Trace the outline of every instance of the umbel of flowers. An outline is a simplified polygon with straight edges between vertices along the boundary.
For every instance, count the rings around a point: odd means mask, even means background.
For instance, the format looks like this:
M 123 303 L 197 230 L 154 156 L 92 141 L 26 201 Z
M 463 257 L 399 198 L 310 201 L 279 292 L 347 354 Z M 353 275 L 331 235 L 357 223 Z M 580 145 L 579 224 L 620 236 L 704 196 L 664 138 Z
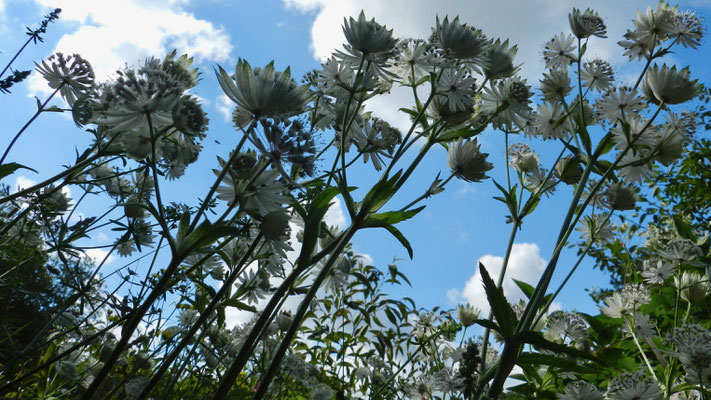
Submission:
M 636 82 L 617 83 L 611 63 L 585 55 L 588 41 L 606 39 L 606 22 L 594 11 L 573 9 L 569 16 L 570 33 L 561 32 L 545 44 L 543 54 L 547 69 L 535 91 L 518 73 L 517 48 L 504 39 L 495 39 L 453 17 L 437 18 L 429 39 L 403 39 L 363 14 L 343 21 L 347 43 L 300 83 L 272 63 L 258 68 L 241 59 L 233 70 L 215 69 L 220 87 L 234 104 L 235 141 L 215 160 L 212 180 L 194 205 L 171 202 L 164 188 L 198 160 L 209 122 L 199 101 L 191 92 L 201 77 L 189 57 L 174 53 L 120 70 L 111 82 L 96 83 L 90 64 L 79 55 L 54 55 L 37 66 L 55 92 L 39 107 L 38 116 L 57 93 L 66 101 L 75 123 L 93 136 L 93 142 L 65 171 L 29 188 L 3 195 L 0 234 L 6 241 L 56 254 L 58 266 L 69 270 L 84 250 L 81 240 L 106 225 L 116 233 L 109 251 L 128 258 L 126 266 L 109 272 L 104 260 L 70 289 L 82 305 L 63 304 L 44 330 L 1 366 L 0 393 L 22 397 L 48 395 L 85 399 L 208 396 L 212 398 L 428 398 L 487 399 L 491 398 L 646 399 L 709 393 L 708 328 L 694 320 L 693 306 L 710 292 L 698 262 L 708 259 L 708 245 L 689 236 L 669 241 L 635 281 L 605 299 L 601 317 L 547 310 L 593 245 L 614 238 L 613 215 L 634 209 L 640 184 L 656 164 L 667 165 L 683 155 L 685 143 L 693 139 L 689 117 L 671 107 L 693 100 L 699 90 L 688 69 L 665 65 L 662 58 L 677 46 L 697 48 L 703 31 L 698 16 L 662 4 L 639 14 L 620 44 L 631 60 L 642 60 Z M 384 272 L 366 263 L 351 248 L 352 237 L 370 228 L 384 228 L 413 256 L 414 250 L 396 224 L 413 217 L 455 177 L 471 183 L 484 181 L 493 167 L 475 137 L 491 127 L 504 145 L 506 180 L 495 183 L 512 229 L 500 274 L 493 277 L 479 264 L 491 311 L 487 316 L 467 304 L 452 312 L 418 311 L 411 299 L 389 299 L 384 286 L 408 281 L 393 262 Z M 510 305 L 501 291 L 512 247 L 525 218 L 558 189 L 570 185 L 572 194 L 546 267 L 538 283 L 517 282 L 529 301 Z M 389 92 L 394 85 L 412 88 L 413 102 L 400 109 L 412 118 L 409 129 L 401 131 L 363 109 L 368 100 Z M 425 155 L 443 146 L 449 171 L 400 205 L 394 199 L 411 181 Z M 562 252 L 576 230 L 582 242 L 578 261 L 556 290 L 549 291 Z M 68 223 L 85 198 L 99 195 L 108 201 L 108 212 Z M 337 196 L 346 208 L 347 227 L 328 226 L 324 217 Z M 560 153 L 547 161 L 533 150 L 537 140 L 559 143 Z M 254 313 L 249 323 L 232 327 L 226 323 L 229 307 Z M 669 292 L 675 299 L 673 315 L 650 311 L 649 303 L 662 301 Z M 378 175 L 374 182 L 350 173 L 360 159 Z M 519 365 L 523 383 L 504 392 L 504 383 Z M 83 194 L 74 204 L 64 195 L 67 186 Z M 144 257 L 153 261 L 140 272 L 131 265 Z M 114 274 L 123 278 L 113 288 L 104 277 Z M 287 311 L 288 300 L 299 304 Z M 21 167 L 8 163 L 3 171 Z

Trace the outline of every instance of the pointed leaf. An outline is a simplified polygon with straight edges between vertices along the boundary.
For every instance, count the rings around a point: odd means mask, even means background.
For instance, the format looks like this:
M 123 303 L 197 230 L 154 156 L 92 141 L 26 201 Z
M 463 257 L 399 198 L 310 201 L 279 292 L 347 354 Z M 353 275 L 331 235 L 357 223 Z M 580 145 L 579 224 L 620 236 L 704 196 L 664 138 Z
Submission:
M 517 320 L 516 315 L 503 294 L 502 288 L 498 288 L 481 262 L 479 262 L 479 267 L 482 277 L 487 298 L 497 322 L 501 329 L 501 334 L 507 342 L 513 335 L 514 329 Z
M 21 169 L 25 169 L 38 173 L 37 171 L 31 168 L 18 163 L 13 162 L 0 165 L 0 179 L 1 179 L 15 172 L 16 170 Z

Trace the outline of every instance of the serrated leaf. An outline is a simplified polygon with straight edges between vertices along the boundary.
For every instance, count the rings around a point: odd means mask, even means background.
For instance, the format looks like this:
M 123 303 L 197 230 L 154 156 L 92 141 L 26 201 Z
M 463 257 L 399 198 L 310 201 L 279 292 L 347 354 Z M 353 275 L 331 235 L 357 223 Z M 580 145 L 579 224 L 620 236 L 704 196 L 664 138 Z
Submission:
M 372 226 L 376 227 L 380 227 L 386 224 L 389 225 L 393 225 L 400 222 L 411 218 L 421 211 L 426 206 L 422 206 L 415 209 L 406 211 L 393 211 L 381 213 L 371 214 L 365 219 L 363 223 L 363 227 L 368 227 Z
M 501 329 L 500 333 L 507 342 L 512 338 L 517 320 L 514 312 L 505 297 L 502 288 L 498 288 L 492 279 L 483 264 L 479 261 L 479 267 L 488 301 L 498 324 Z

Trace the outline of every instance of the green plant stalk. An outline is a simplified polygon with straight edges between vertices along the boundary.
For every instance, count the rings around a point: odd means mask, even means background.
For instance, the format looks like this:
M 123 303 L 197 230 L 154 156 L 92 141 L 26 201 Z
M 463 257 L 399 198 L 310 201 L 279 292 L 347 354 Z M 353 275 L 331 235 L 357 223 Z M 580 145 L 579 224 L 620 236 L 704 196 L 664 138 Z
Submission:
M 0 395 L 4 395 L 10 393 L 14 386 L 49 366 L 60 360 L 71 353 L 98 338 L 115 327 L 124 320 L 120 319 L 114 322 L 113 322 L 89 337 L 75 344 L 64 351 L 52 357 L 14 379 L 0 386 Z
M 254 400 L 259 400 L 265 395 L 268 388 L 277 371 L 282 359 L 296 334 L 307 311 L 312 301 L 324 280 L 343 251 L 359 228 L 360 219 L 356 219 L 351 226 L 342 236 L 338 245 L 312 284 L 312 285 L 293 317 L 292 322 L 273 358 L 266 373 L 262 377 L 259 387 L 254 397 Z M 222 399 L 216 394 L 214 400 Z
M 418 347 L 398 369 L 395 373 L 391 375 L 389 379 L 382 384 L 375 390 L 371 396 L 371 399 L 377 395 L 394 380 L 396 379 L 399 373 L 403 371 L 406 366 L 411 362 L 412 362 L 419 352 L 433 339 L 439 336 L 439 332 L 437 332 L 430 336 L 422 343 Z
M 572 231 L 574 225 L 592 200 L 593 195 L 597 193 L 609 175 L 620 162 L 623 156 L 629 151 L 636 140 L 641 136 L 641 132 L 618 156 L 613 164 L 607 169 L 579 209 L 576 216 L 576 209 L 586 183 L 592 171 L 592 167 L 599 154 L 594 154 L 589 159 L 576 191 L 561 229 L 555 250 L 524 312 L 516 327 L 515 333 L 527 331 L 530 327 L 540 305 L 557 264 L 558 259 L 565 242 Z M 502 392 L 504 381 L 515 364 L 521 344 L 516 343 L 513 349 L 510 344 L 505 344 L 501 359 L 506 361 L 498 371 L 489 390 L 489 396 L 496 397 Z M 660 102 L 657 110 L 641 131 L 643 134 L 664 106 L 664 102 Z
M 634 331 L 634 327 L 630 320 L 626 320 L 625 322 L 629 330 L 633 340 L 649 371 L 656 382 L 664 387 L 664 383 L 659 380 L 655 373 L 653 368 L 644 351 L 642 348 L 640 343 Z M 666 391 L 665 387 L 661 388 Z
M 195 323 L 193 324 L 180 342 L 169 355 L 162 360 L 160 368 L 154 374 L 149 382 L 137 398 L 139 400 L 146 398 L 183 349 L 192 341 L 193 337 L 198 330 L 209 317 L 224 295 L 229 291 L 239 275 L 242 271 L 242 268 L 245 264 L 259 243 L 262 237 L 261 231 L 256 237 L 233 271 L 223 284 L 212 300 L 201 314 Z
M 186 256 L 181 254 L 175 254 L 162 277 L 141 305 L 131 313 L 122 329 L 121 339 L 117 342 L 113 351 L 107 359 L 104 366 L 97 374 L 81 398 L 81 400 L 89 400 L 94 392 L 96 392 L 113 368 L 115 363 L 128 345 L 132 335 L 138 327 L 142 319 L 156 300 L 158 299 L 172 278 L 172 276 L 183 261 Z
M 58 180 L 74 173 L 82 169 L 98 159 L 106 155 L 98 153 L 80 162 L 60 173 L 37 184 L 4 197 L 0 200 L 0 204 L 2 204 L 16 199 L 36 191 Z
M 190 226 L 187 232 L 188 234 L 194 230 L 203 214 L 206 210 L 211 199 L 222 181 L 229 170 L 230 166 L 240 152 L 247 138 L 247 133 L 244 133 L 242 138 L 235 149 L 230 156 L 224 167 L 217 178 L 215 182 L 211 187 L 197 212 L 196 211 L 195 217 Z
M 147 121 L 151 139 L 151 145 L 152 159 L 150 163 L 149 163 L 153 177 L 153 181 L 158 212 L 159 215 L 155 216 L 158 223 L 163 231 L 163 236 L 167 241 L 173 254 L 177 253 L 177 244 L 169 232 L 170 230 L 166 223 L 164 207 L 162 200 L 159 182 L 159 177 L 156 165 L 158 161 L 157 157 L 156 144 L 158 138 L 155 134 L 155 130 L 152 123 L 150 113 L 146 113 Z
M 544 314 L 545 314 L 552 303 L 559 294 L 570 279 L 581 263 L 594 243 L 595 242 L 591 239 L 586 246 L 576 261 L 574 265 L 548 301 L 547 302 L 538 314 L 532 326 L 536 326 L 540 321 Z M 607 223 L 611 217 L 612 213 L 608 213 L 603 225 Z

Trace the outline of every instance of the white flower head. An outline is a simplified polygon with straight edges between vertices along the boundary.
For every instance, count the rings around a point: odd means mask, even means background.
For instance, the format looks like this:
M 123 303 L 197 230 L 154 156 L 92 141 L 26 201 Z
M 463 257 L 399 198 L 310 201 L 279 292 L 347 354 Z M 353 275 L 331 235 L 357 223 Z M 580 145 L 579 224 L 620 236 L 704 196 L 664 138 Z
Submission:
M 310 97 L 308 85 L 299 86 L 291 76 L 289 67 L 284 72 L 275 71 L 273 61 L 263 68 L 252 68 L 246 60 L 239 59 L 233 78 L 221 67 L 216 72 L 221 87 L 226 95 L 243 109 L 257 116 L 276 117 L 286 117 L 295 115 L 302 112 Z
M 656 261 L 650 260 L 645 260 L 643 263 L 643 270 L 641 274 L 646 283 L 651 284 L 660 284 L 675 273 L 675 268 L 673 264 L 665 262 L 661 259 Z
M 94 72 L 89 62 L 77 54 L 74 54 L 66 56 L 62 53 L 56 53 L 40 64 L 35 63 L 37 70 L 48 82 L 49 86 L 53 89 L 58 89 L 62 97 L 72 106 L 78 98 L 88 94 L 90 90 L 94 87 Z
M 465 24 L 460 24 L 457 16 L 450 22 L 447 16 L 441 23 L 438 16 L 436 22 L 435 35 L 438 43 L 446 53 L 457 59 L 467 60 L 474 60 L 481 62 L 480 58 L 485 51 L 489 40 L 478 30 Z
M 663 102 L 666 104 L 680 104 L 695 98 L 698 92 L 697 84 L 698 80 L 690 80 L 688 67 L 677 71 L 676 66 L 670 68 L 664 65 L 660 68 L 657 64 L 647 70 L 642 88 L 643 93 L 652 102 L 656 104 Z
M 614 73 L 611 66 L 607 61 L 600 59 L 593 59 L 593 60 L 583 63 L 583 68 L 581 72 L 581 76 L 584 86 L 599 92 L 603 92 L 609 89 L 614 79 Z
M 591 36 L 596 36 L 602 38 L 606 38 L 606 25 L 603 19 L 598 14 L 598 13 L 588 8 L 583 12 L 574 7 L 572 11 L 569 15 L 569 22 L 572 33 L 579 39 L 585 39 Z
M 352 48 L 366 54 L 374 54 L 387 52 L 393 49 L 398 40 L 392 37 L 392 30 L 388 30 L 385 26 L 379 24 L 373 19 L 367 20 L 362 10 L 357 20 L 351 17 L 347 21 L 344 17 L 343 31 L 347 41 Z
M 480 147 L 476 139 L 464 141 L 460 138 L 457 142 L 451 144 L 449 148 L 447 159 L 447 164 L 451 169 L 453 174 L 459 178 L 469 182 L 478 182 L 487 178 L 486 172 L 492 169 L 493 165 L 485 160 L 489 154 L 480 152 Z
M 562 32 L 555 36 L 545 44 L 543 54 L 544 60 L 546 63 L 546 68 L 550 69 L 559 68 L 566 69 L 576 57 L 574 54 L 576 48 L 574 36 Z

